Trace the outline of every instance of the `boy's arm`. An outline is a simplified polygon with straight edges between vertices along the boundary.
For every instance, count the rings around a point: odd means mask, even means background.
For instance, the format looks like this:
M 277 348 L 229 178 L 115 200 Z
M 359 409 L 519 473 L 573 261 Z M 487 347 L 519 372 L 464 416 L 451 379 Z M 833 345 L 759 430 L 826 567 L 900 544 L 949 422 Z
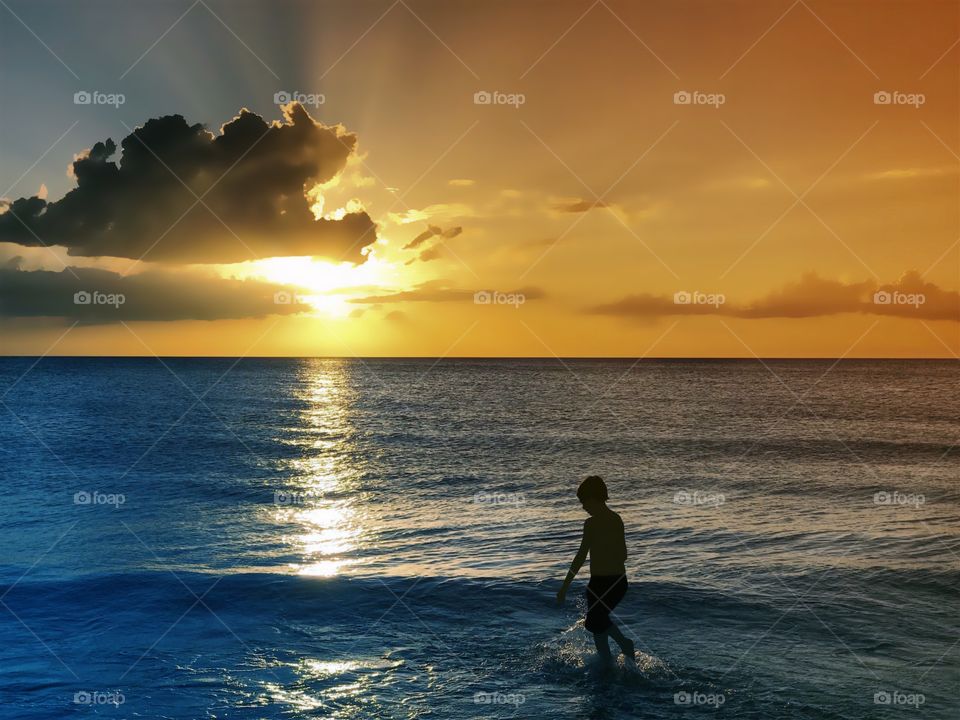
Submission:
M 567 590 L 585 561 L 590 548 L 590 541 L 587 520 L 584 524 L 583 533 L 580 546 L 572 562 L 569 570 L 557 595 L 558 602 L 563 604 Z

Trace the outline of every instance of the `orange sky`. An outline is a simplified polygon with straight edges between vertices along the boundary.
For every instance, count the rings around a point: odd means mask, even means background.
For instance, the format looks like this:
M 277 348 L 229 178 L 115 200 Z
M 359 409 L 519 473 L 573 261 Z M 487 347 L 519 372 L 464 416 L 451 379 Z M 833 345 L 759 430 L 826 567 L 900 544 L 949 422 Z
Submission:
M 56 201 L 75 185 L 63 170 L 78 154 L 108 136 L 119 142 L 149 118 L 177 112 L 215 132 L 244 106 L 271 122 L 283 120 L 272 94 L 282 90 L 325 95 L 324 104 L 305 108 L 313 120 L 356 134 L 357 142 L 342 171 L 318 188 L 304 187 L 318 217 L 364 209 L 378 226 L 363 264 L 335 265 L 338 257 L 265 259 L 268 245 L 225 214 L 214 226 L 251 250 L 250 261 L 199 264 L 163 259 L 156 248 L 142 257 L 77 257 L 55 242 L 48 248 L 0 242 L 0 263 L 19 273 L 97 266 L 127 276 L 154 270 L 175 272 L 181 287 L 229 278 L 279 285 L 305 297 L 302 305 L 209 320 L 163 319 L 146 321 L 107 315 L 96 321 L 6 308 L 0 285 L 3 354 L 479 356 L 956 357 L 960 351 L 960 6 L 952 2 L 709 2 L 607 3 L 446 2 L 373 3 L 335 12 L 327 5 L 292 4 L 274 16 L 265 5 L 210 4 L 234 33 L 201 11 L 187 15 L 120 80 L 115 79 L 190 6 L 155 9 L 144 20 L 121 4 L 110 10 L 115 24 L 136 28 L 114 48 L 60 37 L 53 23 L 21 2 L 10 5 L 50 48 L 19 26 L 4 26 L 3 66 L 27 66 L 22 104 L 2 111 L 3 124 L 19 128 L 8 139 L 0 184 L 9 200 L 44 192 Z M 122 108 L 80 108 L 61 98 L 89 85 L 129 96 Z M 476 92 L 523 96 L 516 104 L 476 104 Z M 222 68 L 205 68 L 212 47 L 232 62 Z M 475 302 L 475 292 L 495 293 L 490 304 Z M 56 144 L 74 115 L 82 121 Z

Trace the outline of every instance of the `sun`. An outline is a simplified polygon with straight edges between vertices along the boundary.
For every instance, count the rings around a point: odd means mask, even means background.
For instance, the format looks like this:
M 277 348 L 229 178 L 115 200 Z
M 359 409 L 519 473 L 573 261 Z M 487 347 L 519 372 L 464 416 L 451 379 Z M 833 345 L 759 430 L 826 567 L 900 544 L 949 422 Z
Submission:
M 241 279 L 253 279 L 287 286 L 298 293 L 300 300 L 310 305 L 316 314 L 334 318 L 345 318 L 357 306 L 348 302 L 353 298 L 368 295 L 374 289 L 382 286 L 396 276 L 397 272 L 395 265 L 380 258 L 371 251 L 364 262 L 356 265 L 349 262 L 333 262 L 313 257 L 279 257 L 256 260 L 230 267 L 231 276 Z

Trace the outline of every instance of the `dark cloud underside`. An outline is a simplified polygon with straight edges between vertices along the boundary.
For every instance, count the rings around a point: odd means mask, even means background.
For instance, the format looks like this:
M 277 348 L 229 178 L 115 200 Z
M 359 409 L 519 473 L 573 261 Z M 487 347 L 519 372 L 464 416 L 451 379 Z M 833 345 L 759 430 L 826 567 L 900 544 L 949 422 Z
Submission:
M 118 148 L 111 139 L 98 143 L 72 166 L 78 185 L 58 201 L 49 202 L 37 196 L 15 200 L 0 217 L 0 240 L 27 246 L 62 245 L 74 256 L 108 256 L 155 261 L 191 263 L 225 263 L 277 256 L 315 255 L 361 262 L 361 249 L 376 240 L 376 226 L 365 212 L 348 214 L 341 220 L 315 220 L 304 189 L 331 179 L 343 170 L 357 143 L 356 135 L 315 122 L 300 104 L 284 106 L 284 122 L 271 123 L 244 109 L 216 135 L 176 114 L 149 120 L 121 141 L 119 160 L 113 159 Z
M 113 323 L 123 321 L 158 321 L 235 319 L 302 312 L 308 308 L 304 305 L 275 303 L 275 293 L 287 290 L 283 286 L 251 280 L 226 279 L 197 272 L 154 270 L 128 276 L 93 268 L 71 268 L 60 271 L 21 271 L 10 268 L 0 268 L 0 317 L 57 317 L 89 323 Z M 109 300 L 121 295 L 124 301 L 118 304 Z M 79 303 L 77 293 L 86 293 Z

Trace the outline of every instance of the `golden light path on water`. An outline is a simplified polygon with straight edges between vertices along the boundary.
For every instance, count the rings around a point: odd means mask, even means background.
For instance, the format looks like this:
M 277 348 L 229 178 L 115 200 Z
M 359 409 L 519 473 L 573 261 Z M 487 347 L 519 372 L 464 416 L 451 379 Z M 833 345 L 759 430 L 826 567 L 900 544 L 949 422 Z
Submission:
M 287 538 L 303 559 L 290 568 L 301 575 L 334 576 L 354 561 L 347 556 L 356 549 L 361 530 L 355 499 L 349 489 L 357 472 L 349 460 L 348 386 L 343 365 L 336 361 L 315 360 L 306 362 L 299 373 L 301 389 L 297 391 L 298 398 L 304 405 L 294 430 L 299 437 L 298 443 L 305 449 L 304 456 L 291 461 L 290 473 L 295 488 L 285 495 L 286 504 L 278 505 L 275 520 L 285 525 L 292 523 L 298 527 L 297 534 Z
M 301 451 L 301 456 L 290 461 L 289 470 L 290 490 L 282 497 L 288 502 L 277 505 L 275 520 L 281 527 L 292 527 L 284 539 L 301 559 L 289 565 L 290 571 L 300 575 L 331 579 L 356 561 L 348 556 L 358 548 L 362 531 L 361 517 L 353 491 L 353 485 L 359 473 L 351 458 L 350 422 L 349 413 L 351 390 L 344 364 L 340 360 L 304 360 L 297 374 L 294 392 L 302 408 L 288 429 L 292 441 Z M 268 681 L 262 686 L 272 701 L 289 706 L 293 712 L 312 714 L 321 710 L 331 717 L 329 703 L 346 703 L 370 693 L 372 683 L 396 663 L 378 660 L 370 662 L 332 657 L 302 657 L 289 665 L 299 678 L 293 687 Z

